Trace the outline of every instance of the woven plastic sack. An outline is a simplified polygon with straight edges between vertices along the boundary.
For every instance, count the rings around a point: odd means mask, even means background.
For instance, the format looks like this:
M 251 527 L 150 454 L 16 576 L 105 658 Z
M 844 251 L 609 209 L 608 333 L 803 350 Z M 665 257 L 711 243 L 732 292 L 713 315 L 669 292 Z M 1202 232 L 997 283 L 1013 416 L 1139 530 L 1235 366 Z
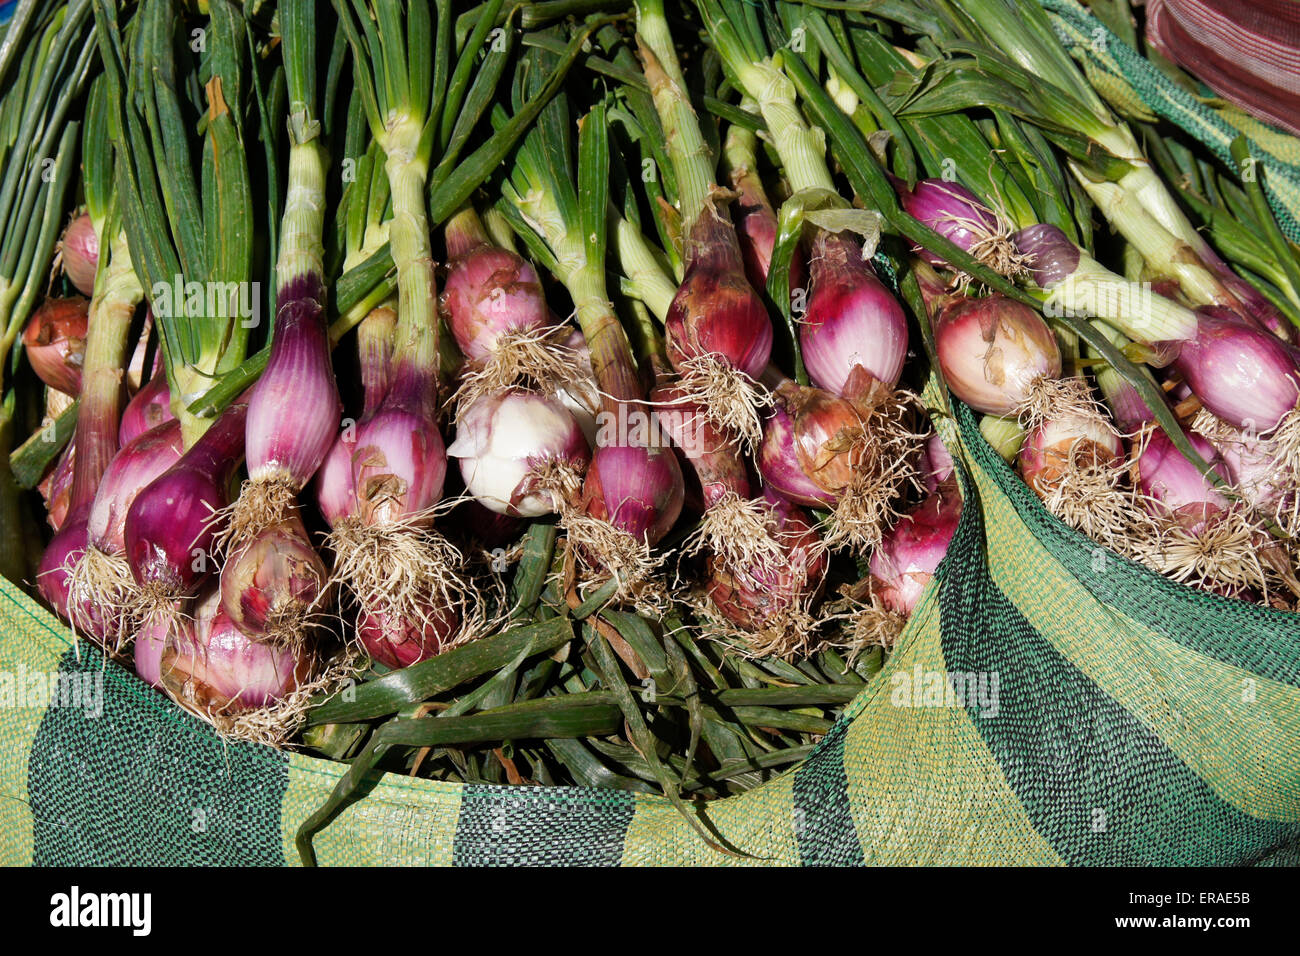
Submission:
M 753 792 L 702 805 L 698 813 L 741 857 L 710 851 L 665 800 L 613 790 L 466 786 L 388 776 L 315 838 L 319 861 L 328 864 L 1250 864 L 1300 861 L 1300 618 L 1185 589 L 1099 548 L 1055 520 L 981 438 L 969 409 L 939 422 L 960 463 L 967 503 L 949 553 L 885 666 L 803 765 Z M 62 672 L 102 677 L 102 715 L 84 695 L 71 706 L 4 706 L 0 734 L 0 862 L 15 864 L 295 864 L 294 832 L 339 781 L 342 765 L 246 744 L 222 744 L 207 726 L 83 644 L 78 658 L 65 628 L 8 584 L 0 586 L 0 700 L 6 679 Z

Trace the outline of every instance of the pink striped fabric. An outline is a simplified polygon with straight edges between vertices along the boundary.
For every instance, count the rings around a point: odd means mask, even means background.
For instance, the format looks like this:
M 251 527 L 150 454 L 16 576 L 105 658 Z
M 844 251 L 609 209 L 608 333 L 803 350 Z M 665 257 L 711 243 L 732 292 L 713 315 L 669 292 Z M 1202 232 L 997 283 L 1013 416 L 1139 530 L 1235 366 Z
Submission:
M 1147 0 L 1146 40 L 1165 56 L 1206 83 L 1216 93 L 1254 115 L 1300 136 L 1300 3 L 1295 0 Z

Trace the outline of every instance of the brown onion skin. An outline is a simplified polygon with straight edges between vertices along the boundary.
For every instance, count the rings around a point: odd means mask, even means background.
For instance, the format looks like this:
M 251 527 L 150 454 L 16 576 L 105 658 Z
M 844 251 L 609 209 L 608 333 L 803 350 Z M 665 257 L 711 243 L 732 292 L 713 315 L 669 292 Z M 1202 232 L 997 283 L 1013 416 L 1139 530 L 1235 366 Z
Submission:
M 50 387 L 71 396 L 77 396 L 81 390 L 81 379 L 88 323 L 89 300 L 81 298 L 50 298 L 45 300 L 29 320 L 22 337 L 24 350 L 33 369 L 44 383 Z
M 374 660 L 393 670 L 404 668 L 436 656 L 460 624 L 459 617 L 452 608 L 430 608 L 426 610 L 427 621 L 408 621 L 396 620 L 386 612 L 364 611 L 360 614 L 357 625 L 357 636 L 362 645 Z
M 811 481 L 825 492 L 838 496 L 853 482 L 855 469 L 852 447 L 862 427 L 862 417 L 853 402 L 817 388 L 805 388 L 786 382 L 779 391 L 791 414 L 793 443 L 800 468 Z
M 779 619 L 781 614 L 793 607 L 810 606 L 820 595 L 824 587 L 828 564 L 826 552 L 819 547 L 821 537 L 802 510 L 768 490 L 764 497 L 773 509 L 768 531 L 779 545 L 783 560 L 780 569 L 737 569 L 728 567 L 716 554 L 707 559 L 708 593 L 716 608 L 732 623 L 746 630 L 757 632 Z M 801 569 L 802 575 L 791 572 L 795 568 Z
M 1060 419 L 1048 419 L 1030 430 L 1022 444 L 1018 457 L 1018 464 L 1026 484 L 1041 497 L 1046 497 L 1057 487 L 1068 472 L 1074 468 L 1116 466 L 1121 462 L 1123 451 L 1122 439 L 1103 424 L 1090 419 L 1078 419 L 1067 416 Z
M 794 435 L 794 420 L 779 392 L 775 405 L 765 424 L 763 441 L 759 448 L 757 466 L 764 483 L 790 501 L 806 507 L 821 508 L 835 504 L 836 495 L 822 488 L 805 474 L 801 466 Z

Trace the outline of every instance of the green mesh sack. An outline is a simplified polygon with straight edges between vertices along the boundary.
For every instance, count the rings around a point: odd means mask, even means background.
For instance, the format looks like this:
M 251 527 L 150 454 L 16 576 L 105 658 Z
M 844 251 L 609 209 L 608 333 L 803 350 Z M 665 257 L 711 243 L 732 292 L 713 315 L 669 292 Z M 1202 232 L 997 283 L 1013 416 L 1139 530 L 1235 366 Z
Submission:
M 1188 590 L 1098 547 L 1053 518 L 981 437 L 969 409 L 935 415 L 958 463 L 967 505 L 948 554 L 888 661 L 802 766 L 751 792 L 698 806 L 695 812 L 741 854 L 727 857 L 707 847 L 667 800 L 615 790 L 469 786 L 388 775 L 315 838 L 321 864 L 1271 864 L 1300 862 L 1300 617 Z M 12 864 L 297 864 L 294 836 L 301 822 L 326 800 L 344 766 L 250 744 L 221 742 L 208 727 L 87 646 L 74 651 L 68 631 L 15 588 L 0 584 L 0 676 L 5 721 L 0 726 L 0 862 Z M 7 686 L 55 671 L 102 685 L 102 704 L 3 700 Z

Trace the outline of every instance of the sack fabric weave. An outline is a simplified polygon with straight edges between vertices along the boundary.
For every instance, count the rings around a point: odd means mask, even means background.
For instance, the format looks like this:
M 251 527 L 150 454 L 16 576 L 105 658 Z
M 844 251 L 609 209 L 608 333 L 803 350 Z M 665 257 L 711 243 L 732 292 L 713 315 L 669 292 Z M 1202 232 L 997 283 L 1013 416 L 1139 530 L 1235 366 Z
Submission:
M 747 794 L 703 805 L 696 812 L 743 856 L 722 856 L 703 844 L 666 800 L 612 790 L 465 786 L 388 776 L 316 837 L 319 860 L 328 864 L 663 864 L 797 863 L 1244 864 L 1300 862 L 1300 617 L 1193 592 L 1100 549 L 1054 519 L 982 440 L 970 411 L 960 406 L 940 426 L 961 463 L 967 504 L 947 558 L 885 666 L 801 767 Z M 103 715 L 96 717 L 81 706 L 5 708 L 0 735 L 0 861 L 15 864 L 295 864 L 294 833 L 340 778 L 342 765 L 247 744 L 224 744 L 203 724 L 83 644 L 78 658 L 65 628 L 8 584 L 0 588 L 0 675 L 97 671 L 103 674 Z M 954 673 L 997 677 L 996 694 L 961 699 L 938 684 Z
M 802 765 L 752 792 L 695 807 L 696 814 L 738 855 L 722 855 L 705 845 L 665 799 L 613 790 L 471 786 L 386 776 L 315 838 L 322 864 L 1049 864 L 1300 865 L 1300 615 L 1270 611 L 1183 588 L 1098 547 L 1053 518 L 980 436 L 971 412 L 932 387 L 926 396 L 959 468 L 966 504 L 948 554 L 884 667 Z M 69 631 L 17 588 L 0 580 L 0 864 L 296 864 L 294 834 L 340 780 L 343 765 L 249 744 L 221 742 L 209 728 L 85 644 L 74 649 Z M 1170 82 L 1148 76 L 1134 86 L 1145 103 L 1202 137 L 1228 136 L 1201 103 L 1179 103 Z M 80 706 L 50 706 L 32 695 L 55 673 L 102 676 L 102 713 Z M 1296 173 L 1294 196 L 1271 194 L 1280 215 L 1300 215 L 1300 148 L 1289 138 L 1288 157 L 1270 160 Z M 1091 29 L 1073 0 L 1043 0 L 1063 32 Z M 987 693 L 963 697 L 947 691 L 959 675 L 975 675 Z M 1132 77 L 1135 55 L 1106 61 L 1114 76 Z

